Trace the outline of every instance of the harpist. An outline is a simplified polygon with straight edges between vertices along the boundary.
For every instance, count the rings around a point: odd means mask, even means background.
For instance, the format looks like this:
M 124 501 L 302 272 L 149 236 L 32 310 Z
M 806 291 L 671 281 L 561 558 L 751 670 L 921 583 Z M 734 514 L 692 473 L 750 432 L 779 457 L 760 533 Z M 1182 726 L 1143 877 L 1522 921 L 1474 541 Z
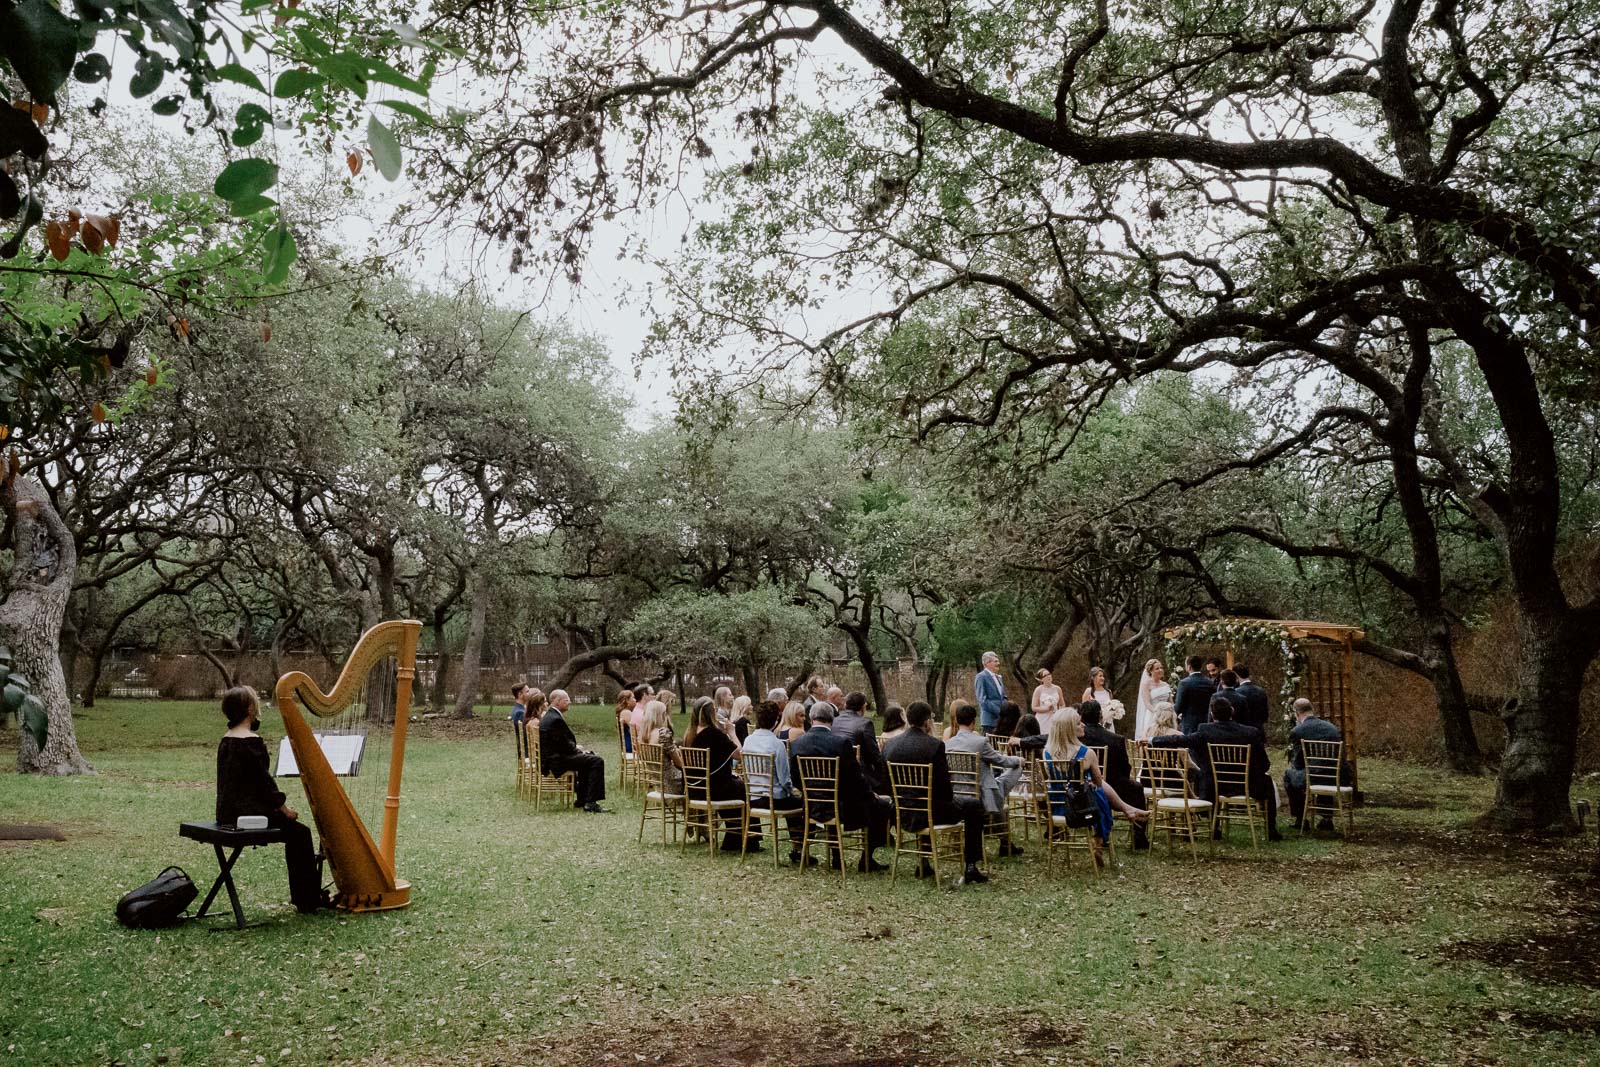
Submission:
M 230 727 L 219 742 L 217 757 L 217 779 L 216 822 L 231 825 L 242 815 L 265 815 L 268 825 L 285 833 L 287 869 L 292 902 L 301 913 L 313 912 L 325 904 L 311 831 L 297 819 L 297 812 L 286 804 L 286 795 L 278 789 L 271 773 L 268 749 L 259 735 L 259 701 L 255 690 L 245 685 L 229 689 L 222 697 L 222 710 Z

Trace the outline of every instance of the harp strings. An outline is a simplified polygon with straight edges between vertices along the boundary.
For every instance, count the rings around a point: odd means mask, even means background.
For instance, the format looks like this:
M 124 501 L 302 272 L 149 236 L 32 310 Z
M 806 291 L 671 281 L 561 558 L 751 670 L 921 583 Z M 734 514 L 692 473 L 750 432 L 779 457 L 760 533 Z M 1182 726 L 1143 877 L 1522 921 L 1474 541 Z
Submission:
M 380 839 L 393 744 L 397 671 L 397 661 L 393 656 L 379 660 L 367 675 L 359 692 L 351 703 L 334 716 L 323 719 L 315 730 L 322 735 L 341 735 L 360 738 L 359 758 L 346 775 L 340 767 L 338 780 L 375 845 Z

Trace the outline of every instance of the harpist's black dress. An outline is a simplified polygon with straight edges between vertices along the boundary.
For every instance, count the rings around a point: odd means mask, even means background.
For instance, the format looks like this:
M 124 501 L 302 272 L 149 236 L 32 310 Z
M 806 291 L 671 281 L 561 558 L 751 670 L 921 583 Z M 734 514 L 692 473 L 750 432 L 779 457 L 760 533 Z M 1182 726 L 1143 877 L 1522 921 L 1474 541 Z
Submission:
M 270 774 L 270 760 L 265 743 L 260 737 L 222 737 L 217 755 L 217 785 L 216 822 L 231 825 L 242 815 L 266 815 L 270 826 L 284 831 L 288 874 L 292 903 L 302 912 L 315 911 L 321 904 L 321 888 L 311 831 L 301 822 L 289 819 L 279 811 L 286 799 Z

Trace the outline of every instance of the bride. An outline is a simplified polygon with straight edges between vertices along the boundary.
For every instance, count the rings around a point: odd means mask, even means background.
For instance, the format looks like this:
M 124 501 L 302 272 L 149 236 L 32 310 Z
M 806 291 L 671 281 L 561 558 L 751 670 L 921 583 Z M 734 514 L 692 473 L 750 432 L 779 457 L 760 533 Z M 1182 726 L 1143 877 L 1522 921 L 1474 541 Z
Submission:
M 1145 665 L 1141 676 L 1136 715 L 1136 740 L 1149 740 L 1155 728 L 1155 709 L 1164 702 L 1173 701 L 1173 688 L 1164 681 L 1164 667 L 1159 658 L 1152 658 Z

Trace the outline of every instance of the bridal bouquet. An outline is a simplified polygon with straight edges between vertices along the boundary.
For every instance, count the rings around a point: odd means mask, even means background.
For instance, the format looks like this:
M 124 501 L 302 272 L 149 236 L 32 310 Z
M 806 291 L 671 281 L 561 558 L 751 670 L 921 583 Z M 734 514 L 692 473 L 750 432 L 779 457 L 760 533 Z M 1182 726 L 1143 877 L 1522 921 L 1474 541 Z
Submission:
M 1114 722 L 1124 717 L 1126 713 L 1125 705 L 1119 700 L 1112 699 L 1104 710 L 1106 717 L 1109 722 Z

